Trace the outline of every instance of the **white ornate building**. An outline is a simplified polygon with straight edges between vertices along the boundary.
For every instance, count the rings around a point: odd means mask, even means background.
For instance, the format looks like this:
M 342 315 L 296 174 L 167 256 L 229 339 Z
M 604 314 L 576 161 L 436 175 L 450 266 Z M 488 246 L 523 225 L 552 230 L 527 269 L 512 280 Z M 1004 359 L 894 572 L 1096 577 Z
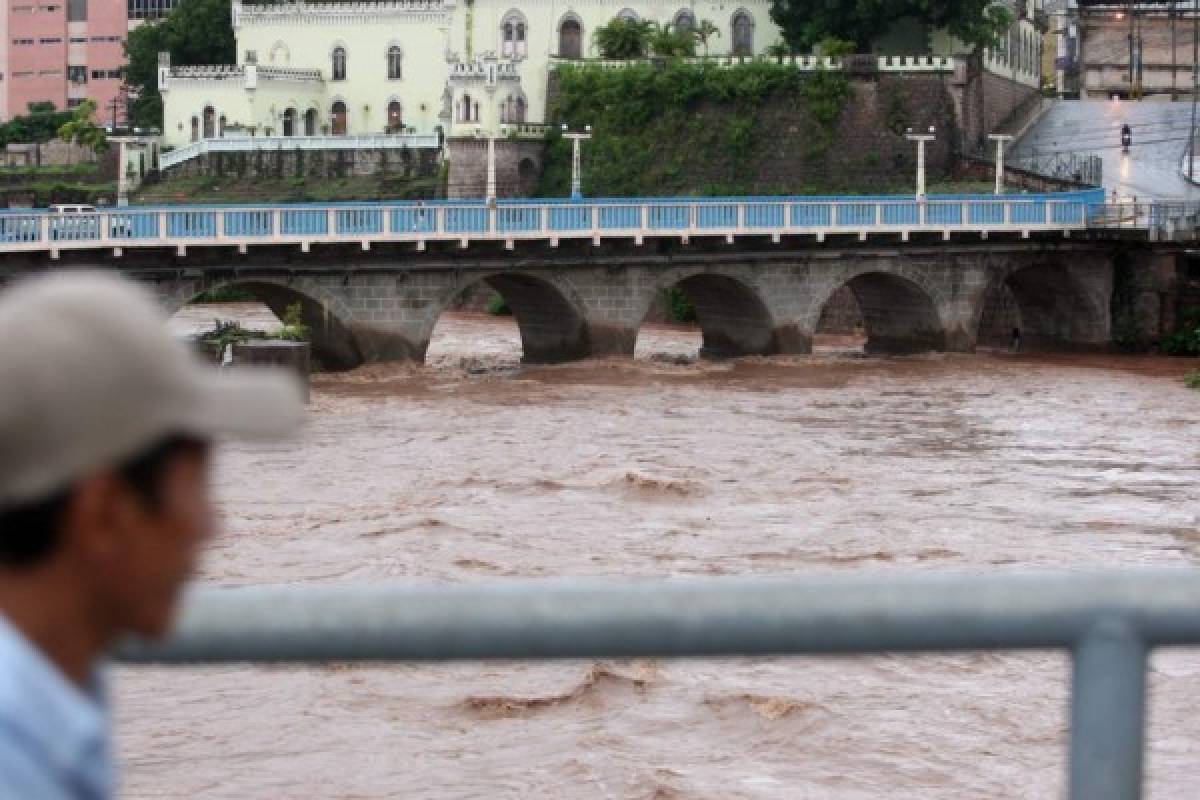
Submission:
M 707 42 L 710 54 L 759 55 L 781 38 L 769 15 L 770 0 L 703 0 L 383 0 L 305 1 L 252 4 L 232 0 L 238 59 L 237 65 L 175 68 L 161 63 L 159 81 L 164 100 L 164 144 L 173 147 L 229 135 L 281 136 L 397 133 L 471 135 L 478 131 L 497 132 L 499 125 L 544 122 L 549 69 L 555 60 L 595 57 L 592 32 L 618 15 L 684 26 L 710 20 L 720 31 Z

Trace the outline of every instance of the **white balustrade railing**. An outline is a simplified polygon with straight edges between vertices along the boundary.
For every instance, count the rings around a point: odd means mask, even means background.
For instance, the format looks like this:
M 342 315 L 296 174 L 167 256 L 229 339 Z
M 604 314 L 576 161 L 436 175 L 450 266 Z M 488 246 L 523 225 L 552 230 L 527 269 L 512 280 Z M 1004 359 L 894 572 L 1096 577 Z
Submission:
M 435 149 L 441 146 L 437 134 L 380 134 L 376 135 L 335 136 L 228 136 L 197 141 L 175 150 L 165 152 L 160 155 L 160 169 L 168 169 L 196 157 L 211 153 L 305 150 L 360 150 L 383 149 Z
M 723 55 L 687 57 L 680 60 L 693 64 L 708 64 L 723 67 L 730 67 L 753 62 L 777 63 L 792 66 L 801 71 L 839 70 L 843 69 L 843 59 L 839 57 L 823 57 L 807 55 L 792 55 L 780 56 L 758 55 L 750 56 Z M 956 65 L 956 58 L 952 56 L 880 56 L 876 57 L 876 66 L 880 72 L 953 72 Z M 611 59 L 574 59 L 551 57 L 551 65 L 570 64 L 611 69 L 626 67 L 646 61 Z
M 536 201 L 510 203 L 454 202 L 262 206 L 181 206 L 157 208 L 132 207 L 88 214 L 0 213 L 0 253 L 97 248 L 224 246 L 276 244 L 351 243 L 452 241 L 465 246 L 473 241 L 540 241 L 625 239 L 678 238 L 724 237 L 731 242 L 736 238 L 766 237 L 778 243 L 785 236 L 847 236 L 898 235 L 903 241 L 916 234 L 935 234 L 944 240 L 963 233 L 1029 235 L 1034 232 L 1070 232 L 1119 226 L 1156 230 L 1156 209 L 1143 206 L 1128 210 L 1100 205 L 1090 191 L 1072 194 L 941 200 L 843 198 L 824 200 L 786 199 L 639 199 L 584 202 Z

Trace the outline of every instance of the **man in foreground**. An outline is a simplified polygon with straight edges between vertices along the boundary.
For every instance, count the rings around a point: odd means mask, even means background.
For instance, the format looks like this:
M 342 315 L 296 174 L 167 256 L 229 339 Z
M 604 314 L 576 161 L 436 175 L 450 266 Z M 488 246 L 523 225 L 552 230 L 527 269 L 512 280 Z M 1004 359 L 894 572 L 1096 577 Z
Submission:
M 277 436 L 296 427 L 302 412 L 298 387 L 287 374 L 261 371 L 249 374 L 205 368 L 166 332 L 166 318 L 148 293 L 127 281 L 97 273 L 69 273 L 19 284 L 0 294 L 0 800 L 108 799 L 115 792 L 101 666 L 105 651 L 126 635 L 159 638 L 169 629 L 179 592 L 193 570 L 201 546 L 213 533 L 213 510 L 208 485 L 211 443 L 220 435 Z

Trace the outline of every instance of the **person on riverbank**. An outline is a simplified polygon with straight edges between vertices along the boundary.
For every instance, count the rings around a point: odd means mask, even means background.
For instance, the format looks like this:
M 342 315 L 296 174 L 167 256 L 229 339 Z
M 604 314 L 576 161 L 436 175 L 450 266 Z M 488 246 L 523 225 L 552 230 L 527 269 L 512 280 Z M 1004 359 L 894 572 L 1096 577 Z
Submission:
M 27 800 L 105 800 L 115 794 L 103 676 L 104 653 L 126 636 L 161 638 L 170 626 L 180 589 L 193 571 L 200 547 L 212 535 L 214 515 L 208 487 L 211 445 L 219 435 L 278 436 L 293 430 L 302 415 L 298 387 L 286 373 L 218 371 L 201 365 L 166 332 L 166 319 L 147 291 L 112 275 L 78 272 L 21 282 L 0 294 L 0 371 L 0 798 Z

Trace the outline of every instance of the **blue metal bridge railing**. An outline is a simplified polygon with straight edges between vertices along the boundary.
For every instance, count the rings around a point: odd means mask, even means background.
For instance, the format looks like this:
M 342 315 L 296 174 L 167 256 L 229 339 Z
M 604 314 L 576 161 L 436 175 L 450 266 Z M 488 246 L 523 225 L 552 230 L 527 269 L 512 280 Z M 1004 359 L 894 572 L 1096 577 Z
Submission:
M 823 235 L 910 233 L 995 232 L 1070 231 L 1087 229 L 1104 199 L 1102 190 L 1031 195 L 937 195 L 918 200 L 910 196 L 693 198 L 612 198 L 581 201 L 546 200 L 460 201 L 254 205 L 133 206 L 80 214 L 57 214 L 40 211 L 0 211 L 0 253 L 97 248 L 224 246 L 335 242 L 383 242 L 556 240 L 574 238 L 681 237 Z
M 265 587 L 195 590 L 187 600 L 178 633 L 161 645 L 130 643 L 120 654 L 129 662 L 187 664 L 222 662 L 441 661 L 472 659 L 552 659 L 649 656 L 668 657 L 1037 649 L 1065 649 L 1072 657 L 1069 797 L 1073 800 L 1134 800 L 1141 797 L 1148 653 L 1155 647 L 1200 644 L 1200 570 L 1078 574 L 896 575 L 747 580 L 716 579 L 638 583 L 517 583 L 486 587 Z

